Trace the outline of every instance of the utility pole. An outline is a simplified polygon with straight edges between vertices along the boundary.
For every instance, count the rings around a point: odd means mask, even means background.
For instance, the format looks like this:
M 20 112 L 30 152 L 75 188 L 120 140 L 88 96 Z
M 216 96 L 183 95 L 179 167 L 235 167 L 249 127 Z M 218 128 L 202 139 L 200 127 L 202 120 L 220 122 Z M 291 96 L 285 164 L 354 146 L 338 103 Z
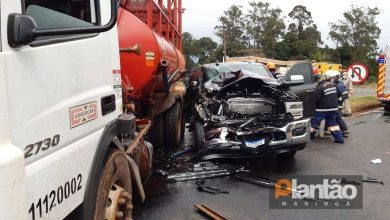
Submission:
M 223 32 L 224 30 L 224 39 L 223 37 L 224 41 L 223 39 L 224 43 L 223 41 L 224 46 L 223 55 L 223 62 L 226 62 L 226 57 L 227 51 L 226 53 L 227 48 L 226 50 L 227 46 L 226 39 L 226 32 L 224 28 Z

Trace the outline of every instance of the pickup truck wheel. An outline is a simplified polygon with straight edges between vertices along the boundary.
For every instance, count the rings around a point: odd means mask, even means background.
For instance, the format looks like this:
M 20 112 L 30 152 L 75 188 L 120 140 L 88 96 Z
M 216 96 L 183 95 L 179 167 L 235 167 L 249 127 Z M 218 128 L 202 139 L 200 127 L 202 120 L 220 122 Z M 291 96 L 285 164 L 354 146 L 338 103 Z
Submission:
M 390 113 L 390 104 L 386 105 L 384 107 L 385 113 Z
M 203 144 L 205 135 L 204 128 L 203 124 L 201 122 L 197 121 L 194 124 L 193 131 L 194 141 L 196 145 L 196 149 L 201 149 Z
M 184 132 L 184 124 L 182 108 L 181 104 L 177 101 L 172 107 L 165 112 L 164 123 L 164 143 L 165 149 L 169 151 L 172 150 L 178 149 L 180 146 Z
M 288 151 L 290 152 L 282 153 L 278 154 L 278 159 L 284 160 L 288 160 L 293 159 L 296 153 L 296 151 Z
M 160 115 L 155 116 L 153 120 L 153 124 L 150 131 L 148 136 L 149 136 L 150 143 L 153 145 L 154 149 L 160 149 L 162 148 L 164 143 L 163 132 L 163 118 L 162 114 L 158 114 Z
M 122 151 L 110 149 L 106 157 L 106 161 L 102 171 L 102 175 L 98 187 L 97 197 L 94 214 L 94 220 L 106 220 L 131 219 L 133 207 L 132 202 L 132 189 L 131 174 L 128 161 L 125 155 Z

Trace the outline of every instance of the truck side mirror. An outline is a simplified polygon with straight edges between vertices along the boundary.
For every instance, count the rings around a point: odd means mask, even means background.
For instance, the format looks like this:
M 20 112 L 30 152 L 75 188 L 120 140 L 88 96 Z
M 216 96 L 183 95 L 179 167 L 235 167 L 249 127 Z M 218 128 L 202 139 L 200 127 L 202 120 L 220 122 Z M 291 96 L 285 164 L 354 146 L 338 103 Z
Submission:
M 19 45 L 26 45 L 30 43 L 35 39 L 34 35 L 34 31 L 38 28 L 36 23 L 34 19 L 30 16 L 29 15 L 12 13 L 8 17 L 8 42 L 11 47 L 15 47 Z
M 304 84 L 304 77 L 301 75 L 289 75 L 288 78 L 290 79 L 286 79 L 286 77 L 283 81 L 284 84 L 288 86 L 296 86 Z
M 110 20 L 107 24 L 103 25 L 94 25 L 86 27 L 57 28 L 49 29 L 39 29 L 36 23 L 32 17 L 28 15 L 24 14 L 19 14 L 13 13 L 8 16 L 7 33 L 8 31 L 8 42 L 11 47 L 16 47 L 24 45 L 27 45 L 32 42 L 38 37 L 51 36 L 67 35 L 84 34 L 88 34 L 104 32 L 109 30 L 115 26 L 117 20 L 118 6 L 118 0 L 111 0 L 111 16 Z M 100 8 L 98 4 L 97 6 L 96 17 L 100 18 Z

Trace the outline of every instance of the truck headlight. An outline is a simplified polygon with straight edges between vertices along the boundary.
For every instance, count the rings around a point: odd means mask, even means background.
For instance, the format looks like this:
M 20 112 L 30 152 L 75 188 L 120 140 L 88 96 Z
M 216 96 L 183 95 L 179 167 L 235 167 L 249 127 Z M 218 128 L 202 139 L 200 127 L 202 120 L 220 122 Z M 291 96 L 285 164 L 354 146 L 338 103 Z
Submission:
M 291 113 L 294 119 L 298 119 L 303 117 L 303 103 L 301 102 L 285 102 L 286 113 Z

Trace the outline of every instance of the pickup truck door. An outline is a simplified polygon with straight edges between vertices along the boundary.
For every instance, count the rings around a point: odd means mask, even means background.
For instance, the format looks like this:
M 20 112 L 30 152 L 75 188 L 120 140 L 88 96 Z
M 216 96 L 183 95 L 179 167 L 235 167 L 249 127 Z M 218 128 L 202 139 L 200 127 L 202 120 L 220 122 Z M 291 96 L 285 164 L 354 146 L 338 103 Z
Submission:
M 307 118 L 308 117 L 314 117 L 316 105 L 316 95 L 315 97 L 316 86 L 313 78 L 312 67 L 311 62 L 299 62 L 290 67 L 285 75 L 285 79 L 291 78 L 291 75 L 302 75 L 304 78 L 304 84 L 296 86 L 290 86 L 288 90 L 290 92 L 297 95 L 301 100 L 303 102 L 304 108 L 303 116 Z

